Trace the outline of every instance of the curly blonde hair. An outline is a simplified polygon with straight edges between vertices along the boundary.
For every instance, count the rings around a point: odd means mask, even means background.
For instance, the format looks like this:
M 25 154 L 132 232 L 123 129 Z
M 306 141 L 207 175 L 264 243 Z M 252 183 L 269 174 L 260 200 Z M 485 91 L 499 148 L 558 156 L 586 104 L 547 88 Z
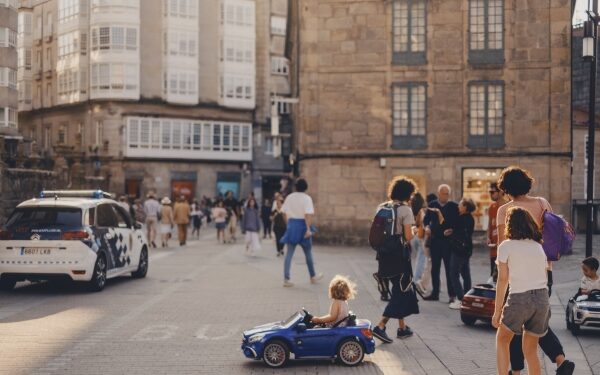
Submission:
M 331 281 L 329 287 L 329 297 L 333 299 L 340 300 L 346 300 L 353 299 L 356 295 L 356 283 L 352 282 L 348 277 L 340 275 L 336 275 Z

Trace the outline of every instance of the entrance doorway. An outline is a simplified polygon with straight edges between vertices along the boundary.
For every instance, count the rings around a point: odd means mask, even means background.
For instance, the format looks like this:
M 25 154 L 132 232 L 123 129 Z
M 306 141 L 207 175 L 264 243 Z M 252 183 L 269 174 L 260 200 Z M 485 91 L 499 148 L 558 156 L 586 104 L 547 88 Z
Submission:
M 462 196 L 467 197 L 472 199 L 476 205 L 476 209 L 473 215 L 475 222 L 475 231 L 485 231 L 488 227 L 488 211 L 492 201 L 490 197 L 489 190 L 490 184 L 497 181 L 503 169 L 504 168 L 464 168 L 462 171 Z
M 194 197 L 195 185 L 195 181 L 183 180 L 172 180 L 171 185 L 172 197 L 173 201 L 177 201 L 181 195 L 185 196 L 187 202 L 192 202 Z
M 281 182 L 282 176 L 262 176 L 262 196 L 263 200 L 266 199 L 272 200 L 276 192 L 279 192 L 281 188 Z
M 133 179 L 129 178 L 131 179 L 126 179 L 125 184 L 125 193 L 131 201 L 135 199 L 140 198 L 141 194 L 141 190 L 142 180 L 138 179 Z

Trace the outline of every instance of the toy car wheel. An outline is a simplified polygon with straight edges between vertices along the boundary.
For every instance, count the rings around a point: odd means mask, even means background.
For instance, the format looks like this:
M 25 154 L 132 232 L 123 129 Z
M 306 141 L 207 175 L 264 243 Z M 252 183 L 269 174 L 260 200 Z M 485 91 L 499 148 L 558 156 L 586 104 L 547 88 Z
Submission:
M 278 340 L 274 340 L 267 343 L 263 351 L 263 360 L 268 367 L 275 368 L 279 368 L 284 366 L 289 359 L 289 350 L 287 346 L 284 342 Z
M 359 364 L 363 361 L 365 353 L 363 347 L 361 343 L 355 339 L 346 339 L 339 345 L 337 355 L 339 361 L 343 364 L 347 366 L 355 366 Z
M 99 253 L 96 260 L 91 280 L 88 283 L 88 289 L 93 292 L 98 292 L 103 290 L 105 286 L 106 282 L 107 274 L 107 266 L 105 257 L 103 254 Z
M 136 271 L 132 272 L 132 277 L 135 278 L 143 278 L 146 276 L 148 269 L 148 252 L 146 247 L 143 247 L 140 254 L 139 262 L 138 267 Z
M 11 278 L 3 277 L 4 278 L 0 278 L 0 290 L 5 291 L 9 291 L 13 289 L 16 284 L 16 280 L 15 280 Z
M 475 323 L 477 319 L 477 318 L 463 314 L 461 314 L 461 320 L 465 325 L 469 326 L 473 326 Z
M 572 310 L 571 310 L 569 314 L 568 321 L 567 325 L 570 326 L 569 328 L 573 336 L 577 336 L 578 335 L 580 331 L 580 327 L 574 322 L 574 314 Z

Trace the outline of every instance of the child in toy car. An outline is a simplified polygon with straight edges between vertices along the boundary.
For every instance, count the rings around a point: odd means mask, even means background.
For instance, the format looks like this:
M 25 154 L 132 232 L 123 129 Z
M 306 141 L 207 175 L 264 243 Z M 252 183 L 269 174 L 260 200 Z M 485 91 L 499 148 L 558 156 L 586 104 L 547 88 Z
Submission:
M 331 327 L 337 324 L 337 326 L 342 327 L 346 326 L 347 322 L 345 321 L 349 314 L 348 300 L 354 298 L 356 293 L 356 284 L 348 279 L 349 278 L 337 274 L 331 281 L 329 287 L 329 297 L 332 301 L 330 308 L 329 314 L 321 317 L 313 317 L 311 322 L 315 324 L 323 324 L 327 327 Z
M 579 289 L 576 295 L 569 300 L 566 310 L 566 325 L 573 335 L 577 335 L 582 327 L 596 327 L 600 328 L 600 278 L 597 273 L 599 266 L 599 261 L 593 257 L 589 257 L 584 259 L 581 266 L 583 275 Z

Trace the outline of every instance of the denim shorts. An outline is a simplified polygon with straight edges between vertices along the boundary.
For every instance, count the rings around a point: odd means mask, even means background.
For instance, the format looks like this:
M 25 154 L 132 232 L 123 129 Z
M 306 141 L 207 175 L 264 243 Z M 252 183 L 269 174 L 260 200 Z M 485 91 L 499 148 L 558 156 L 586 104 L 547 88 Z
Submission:
M 516 335 L 522 335 L 524 331 L 534 336 L 542 337 L 547 333 L 550 316 L 550 309 L 548 288 L 532 290 L 522 293 L 509 294 L 508 298 L 504 306 L 501 320 L 502 324 Z

